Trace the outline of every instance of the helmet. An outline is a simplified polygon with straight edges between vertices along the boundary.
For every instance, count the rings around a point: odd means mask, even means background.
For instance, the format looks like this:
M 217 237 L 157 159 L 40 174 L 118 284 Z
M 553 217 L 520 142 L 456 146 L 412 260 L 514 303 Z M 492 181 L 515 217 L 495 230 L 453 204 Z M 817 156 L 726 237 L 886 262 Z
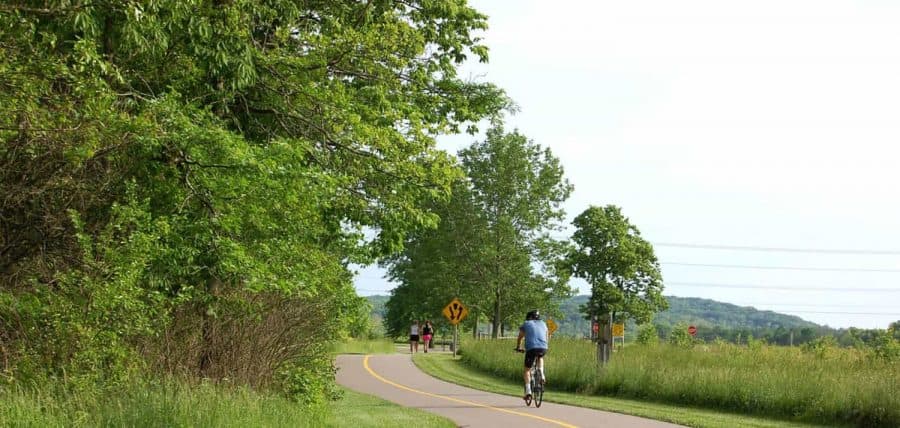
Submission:
M 530 310 L 526 315 L 526 321 L 529 320 L 539 320 L 541 319 L 541 315 L 539 311 L 537 310 Z

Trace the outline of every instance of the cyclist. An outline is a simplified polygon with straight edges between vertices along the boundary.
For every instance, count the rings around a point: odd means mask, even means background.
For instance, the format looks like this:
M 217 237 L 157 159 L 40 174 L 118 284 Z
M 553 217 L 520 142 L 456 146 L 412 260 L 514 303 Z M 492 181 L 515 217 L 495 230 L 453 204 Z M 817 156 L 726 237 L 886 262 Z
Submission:
M 522 351 L 521 345 L 524 338 L 525 346 L 524 373 L 525 391 L 525 395 L 524 399 L 528 400 L 532 394 L 531 387 L 531 374 L 530 370 L 537 359 L 537 368 L 541 375 L 542 383 L 547 382 L 544 373 L 543 357 L 548 352 L 548 329 L 546 323 L 542 320 L 538 309 L 527 312 L 525 321 L 520 328 L 517 339 L 516 350 Z

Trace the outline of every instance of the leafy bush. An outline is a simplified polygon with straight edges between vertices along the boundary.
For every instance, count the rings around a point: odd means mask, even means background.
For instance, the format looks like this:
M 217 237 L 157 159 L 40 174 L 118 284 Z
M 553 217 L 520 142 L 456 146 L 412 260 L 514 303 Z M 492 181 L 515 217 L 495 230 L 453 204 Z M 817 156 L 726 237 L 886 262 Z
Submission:
M 899 340 L 893 336 L 891 331 L 879 333 L 874 339 L 871 348 L 872 355 L 876 358 L 889 362 L 900 363 L 900 340 Z
M 647 345 L 654 345 L 659 343 L 659 337 L 658 332 L 654 324 L 648 324 L 640 329 L 636 340 L 638 344 Z
M 670 344 L 680 347 L 687 348 L 693 347 L 696 343 L 694 337 L 689 334 L 687 325 L 683 324 L 677 324 L 670 333 L 667 339 Z

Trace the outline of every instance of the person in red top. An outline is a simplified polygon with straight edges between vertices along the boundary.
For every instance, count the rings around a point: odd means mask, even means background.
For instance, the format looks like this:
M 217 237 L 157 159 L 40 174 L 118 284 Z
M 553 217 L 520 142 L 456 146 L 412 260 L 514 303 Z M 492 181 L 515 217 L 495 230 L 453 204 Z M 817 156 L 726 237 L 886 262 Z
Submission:
M 430 320 L 426 320 L 423 328 L 422 329 L 422 337 L 424 344 L 424 352 L 427 353 L 434 333 L 433 325 L 432 325 Z

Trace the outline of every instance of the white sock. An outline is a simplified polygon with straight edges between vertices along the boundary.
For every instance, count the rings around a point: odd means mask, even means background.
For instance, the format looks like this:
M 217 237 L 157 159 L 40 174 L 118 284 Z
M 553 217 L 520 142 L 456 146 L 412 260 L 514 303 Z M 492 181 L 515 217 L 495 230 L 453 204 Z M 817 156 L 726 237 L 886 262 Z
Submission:
M 525 385 L 525 389 L 526 395 L 530 394 L 532 393 L 531 388 L 531 387 L 530 383 L 526 384 Z

